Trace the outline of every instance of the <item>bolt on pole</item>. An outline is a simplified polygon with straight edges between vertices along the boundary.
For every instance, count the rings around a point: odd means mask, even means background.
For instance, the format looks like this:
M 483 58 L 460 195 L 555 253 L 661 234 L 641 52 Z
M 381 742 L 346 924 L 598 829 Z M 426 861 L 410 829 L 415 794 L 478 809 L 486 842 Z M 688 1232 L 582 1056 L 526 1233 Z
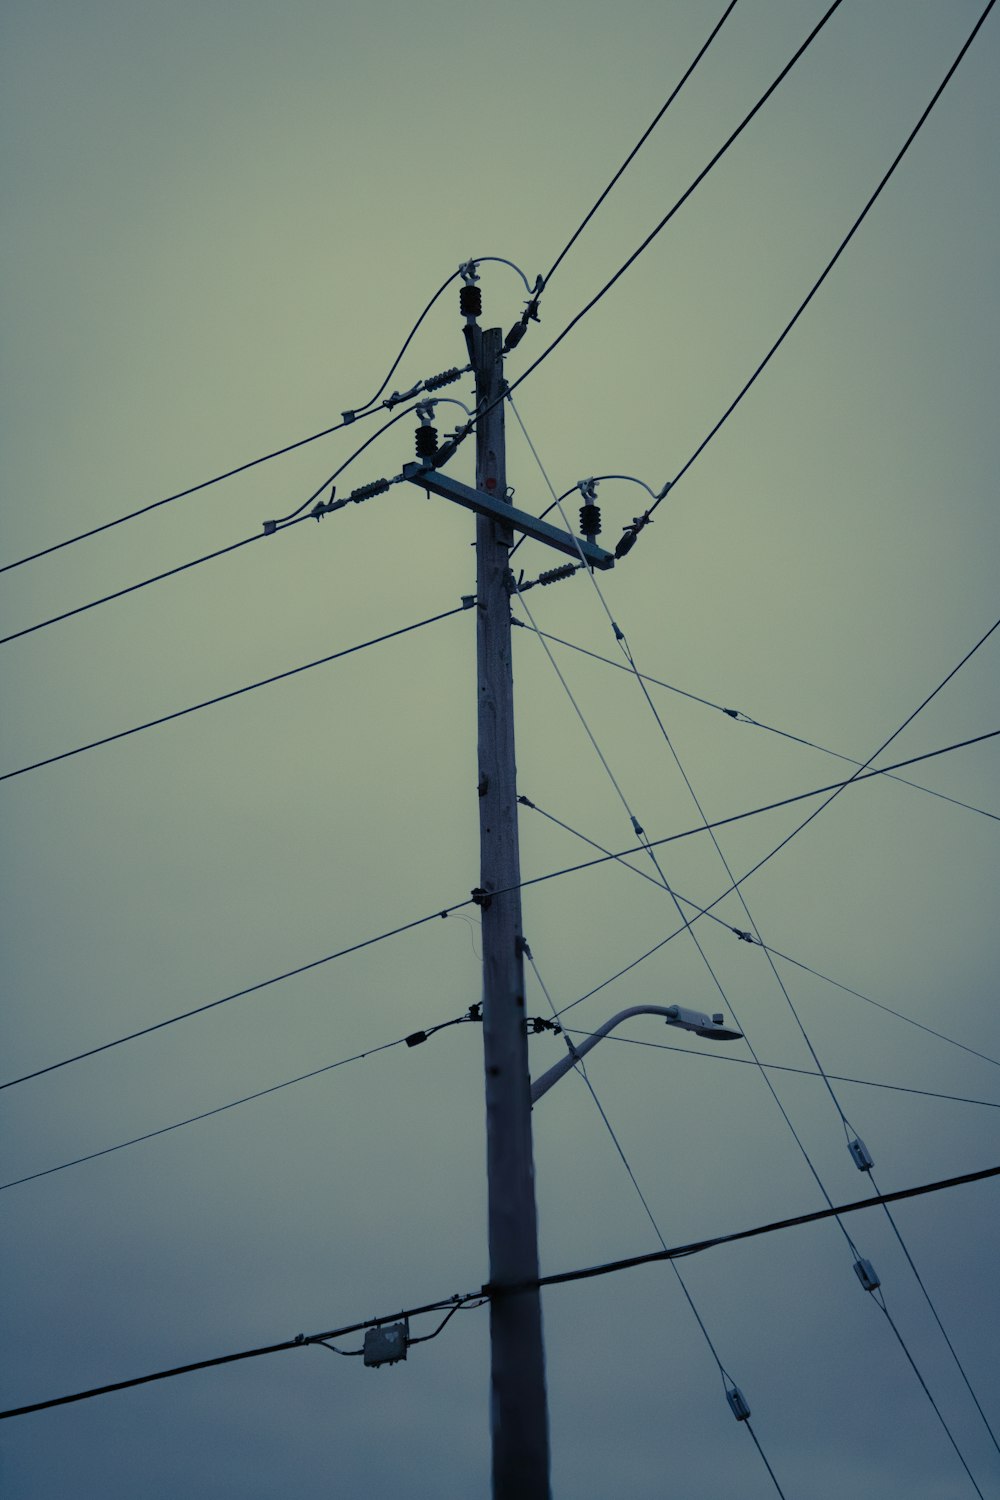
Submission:
M 482 905 L 483 1021 L 487 1146 L 490 1287 L 492 1480 L 494 1500 L 549 1500 L 549 1445 L 540 1298 L 538 1289 L 505 1294 L 504 1287 L 528 1284 L 539 1275 L 523 965 L 515 759 L 508 550 L 513 543 L 510 529 L 486 516 L 476 516 L 477 577 L 478 754 Z M 474 324 L 468 328 L 479 410 L 492 405 L 476 428 L 476 488 L 504 502 L 507 498 L 501 329 L 480 331 Z

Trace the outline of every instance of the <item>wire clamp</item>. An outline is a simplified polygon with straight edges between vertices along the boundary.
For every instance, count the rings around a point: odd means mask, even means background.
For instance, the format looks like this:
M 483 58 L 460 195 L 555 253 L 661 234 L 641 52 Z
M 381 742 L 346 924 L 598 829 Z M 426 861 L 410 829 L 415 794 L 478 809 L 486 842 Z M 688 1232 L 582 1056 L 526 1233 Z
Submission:
M 874 1161 L 864 1142 L 858 1137 L 848 1143 L 848 1149 L 858 1169 L 863 1172 L 869 1172 L 873 1169 Z
M 477 886 L 470 892 L 473 903 L 485 911 L 489 908 L 492 903 L 492 896 L 482 887 Z
M 539 1034 L 546 1031 L 551 1031 L 557 1034 L 562 1034 L 562 1027 L 556 1022 L 545 1017 L 527 1018 L 525 1024 L 529 1034 Z
M 472 1022 L 481 1022 L 483 1018 L 483 1008 L 481 1002 L 475 1002 L 469 1008 L 466 1019 Z
M 730 929 L 735 936 L 741 941 L 752 944 L 757 943 L 752 933 L 734 927 Z

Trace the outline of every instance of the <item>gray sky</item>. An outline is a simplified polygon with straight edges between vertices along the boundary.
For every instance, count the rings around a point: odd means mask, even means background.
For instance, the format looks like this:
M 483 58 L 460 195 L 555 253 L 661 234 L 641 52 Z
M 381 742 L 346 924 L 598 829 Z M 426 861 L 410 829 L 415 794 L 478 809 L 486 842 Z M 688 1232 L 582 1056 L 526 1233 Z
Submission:
M 329 425 L 373 393 L 425 301 L 462 259 L 495 254 L 543 274 L 712 29 L 722 1 L 467 5 L 10 1 L 3 26 L 5 360 L 3 562 L 15 560 Z M 992 16 L 887 191 L 785 347 L 601 589 L 643 672 L 820 745 L 864 760 L 904 721 L 996 620 L 996 20 Z M 478 883 L 473 615 L 466 615 L 0 785 L 4 830 L 5 1078 L 20 1075 L 458 902 Z M 475 1289 L 486 1277 L 480 1040 L 471 1026 L 366 1059 L 215 1118 L 4 1192 L 4 1408 Z M 558 492 L 592 473 L 631 473 L 657 489 L 681 468 L 783 328 L 889 164 L 980 13 L 979 0 L 846 2 L 797 68 L 654 245 L 515 395 L 524 423 Z M 848 791 L 745 886 L 752 917 L 774 949 L 988 1056 L 974 1057 L 781 960 L 787 990 L 828 1072 L 991 1102 L 991 1107 L 845 1083 L 834 1086 L 887 1191 L 997 1163 L 1000 1041 L 993 976 L 997 819 L 879 779 Z M 469 1310 L 391 1371 L 311 1350 L 214 1370 L 3 1424 L 0 1475 L 11 1499 L 392 1494 L 459 1500 L 488 1491 L 487 1317 Z M 401 488 L 2 646 L 4 772 L 450 609 L 475 586 L 469 515 Z M 975 1492 L 835 1226 L 824 1224 L 711 1252 L 683 1264 L 688 1287 L 787 1496 L 963 1497 Z M 3 1093 L 5 1183 L 462 1014 L 479 996 L 477 929 L 456 915 Z M 670 1269 L 653 1266 L 544 1295 L 555 1493 L 566 1500 L 774 1494 Z M 606 1042 L 590 1076 L 668 1244 L 821 1208 L 822 1198 L 758 1071 L 647 1019 L 621 1034 L 701 1056 Z M 558 272 L 507 376 L 524 371 L 668 210 L 823 13 L 816 0 L 741 0 L 690 83 Z M 370 422 L 3 575 L 3 635 L 250 535 L 306 498 L 377 426 Z M 542 1267 L 551 1272 L 656 1248 L 655 1236 L 585 1087 L 567 1077 L 534 1116 Z M 612 865 L 527 890 L 524 929 L 556 1007 L 566 1006 L 662 940 L 678 923 L 665 893 Z M 995 1431 L 996 1189 L 989 1182 L 900 1205 L 895 1218 Z M 610 849 L 632 843 L 631 825 L 537 639 L 515 636 L 519 788 L 541 808 Z M 845 763 L 657 687 L 654 701 L 706 814 L 722 818 L 848 775 Z M 699 816 L 636 683 L 623 671 L 552 647 L 616 779 L 651 838 L 695 827 Z M 1000 1494 L 998 1456 L 883 1215 L 864 1213 L 848 1226 L 984 1494 Z M 763 1061 L 810 1068 L 806 1047 L 762 953 L 705 920 L 695 929 L 734 1012 Z M 889 759 L 912 757 L 996 728 L 999 632 L 893 744 Z M 640 1002 L 723 1005 L 692 942 L 678 937 L 566 1018 L 584 1030 Z M 835 1203 L 866 1195 L 821 1080 L 774 1072 L 774 1086 Z M 594 590 L 580 577 L 525 598 L 540 628 L 608 657 L 618 648 Z M 925 787 L 999 814 L 995 741 L 913 768 Z M 393 382 L 401 388 L 465 358 L 453 288 L 425 321 Z M 704 906 L 729 883 L 705 837 L 665 846 L 669 882 Z M 740 874 L 800 823 L 812 802 L 749 819 L 719 837 Z M 525 879 L 588 857 L 573 835 L 527 810 L 521 824 Z M 407 417 L 345 473 L 341 491 L 398 470 L 413 449 Z M 513 270 L 483 266 L 484 325 L 513 323 L 525 294 Z M 526 510 L 549 503 L 545 481 L 510 417 L 508 476 Z M 646 502 L 636 487 L 606 482 L 600 493 L 609 545 Z M 517 554 L 528 578 L 559 560 L 532 544 Z M 558 1037 L 531 1041 L 535 1073 L 562 1055 Z M 718 912 L 748 925 L 734 896 Z

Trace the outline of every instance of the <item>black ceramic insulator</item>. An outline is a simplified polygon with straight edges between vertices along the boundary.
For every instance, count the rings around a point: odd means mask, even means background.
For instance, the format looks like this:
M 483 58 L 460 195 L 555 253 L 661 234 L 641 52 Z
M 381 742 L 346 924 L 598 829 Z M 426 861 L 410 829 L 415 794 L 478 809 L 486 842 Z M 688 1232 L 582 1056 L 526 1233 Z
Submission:
M 433 458 L 438 448 L 438 434 L 435 427 L 428 425 L 421 425 L 416 429 L 415 438 L 415 447 L 418 458 Z
M 580 523 L 581 533 L 589 539 L 595 538 L 601 532 L 601 516 L 600 507 L 591 503 L 586 503 L 580 507 Z
M 479 286 L 466 284 L 460 290 L 460 311 L 463 316 L 472 317 L 479 317 L 482 312 L 482 292 Z

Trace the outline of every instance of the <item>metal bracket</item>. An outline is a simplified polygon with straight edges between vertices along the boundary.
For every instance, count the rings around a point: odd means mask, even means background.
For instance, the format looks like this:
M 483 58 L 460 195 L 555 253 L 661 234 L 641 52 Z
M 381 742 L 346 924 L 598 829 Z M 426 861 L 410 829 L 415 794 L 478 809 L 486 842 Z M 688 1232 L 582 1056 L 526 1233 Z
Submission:
M 497 522 L 522 532 L 526 535 L 576 559 L 582 557 L 592 567 L 604 570 L 614 567 L 615 556 L 585 538 L 577 538 L 487 493 L 464 484 L 437 470 L 414 462 L 403 465 L 402 478 L 425 490 L 438 495 Z

